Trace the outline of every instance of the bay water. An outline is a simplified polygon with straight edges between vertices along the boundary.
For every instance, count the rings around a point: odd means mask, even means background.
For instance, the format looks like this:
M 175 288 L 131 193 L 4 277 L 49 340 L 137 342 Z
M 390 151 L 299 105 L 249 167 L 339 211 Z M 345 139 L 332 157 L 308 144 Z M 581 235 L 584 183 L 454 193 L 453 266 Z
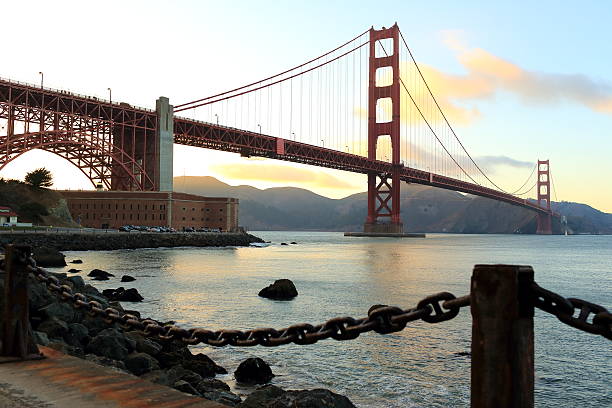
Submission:
M 407 308 L 414 307 L 421 298 L 440 291 L 449 291 L 458 297 L 469 293 L 472 266 L 482 262 L 533 265 L 536 280 L 541 286 L 567 297 L 577 297 L 612 308 L 612 236 L 560 236 L 428 234 L 427 238 L 402 239 L 344 237 L 341 233 L 321 232 L 253 232 L 273 244 L 265 248 L 168 248 L 106 251 L 66 252 L 67 260 L 82 259 L 83 278 L 101 290 L 120 286 L 137 288 L 145 299 L 142 303 L 124 303 L 125 308 L 138 310 L 145 316 L 164 321 L 173 320 L 185 328 L 229 329 L 280 328 L 303 322 L 317 324 L 338 316 L 364 317 L 372 304 L 386 304 Z M 330 339 L 306 346 L 286 345 L 274 348 L 254 347 L 249 348 L 192 346 L 192 352 L 204 352 L 230 372 L 220 378 L 230 384 L 234 392 L 244 396 L 254 389 L 235 384 L 232 374 L 240 362 L 249 357 L 261 357 L 270 364 L 275 375 L 271 383 L 286 389 L 326 388 L 347 396 L 357 407 L 428 407 L 469 406 L 471 319 L 469 308 L 464 308 L 455 319 L 437 324 L 413 321 L 402 332 L 385 335 L 367 333 L 354 340 L 340 342 Z M 612 407 L 612 342 L 565 325 L 549 314 L 535 310 L 535 397 L 537 407 Z M 300 295 L 289 303 L 257 297 L 259 290 L 280 278 L 292 279 Z M 94 282 L 84 275 L 93 268 L 103 269 L 118 276 L 106 282 Z M 128 283 L 118 283 L 122 274 L 133 275 L 138 280 Z

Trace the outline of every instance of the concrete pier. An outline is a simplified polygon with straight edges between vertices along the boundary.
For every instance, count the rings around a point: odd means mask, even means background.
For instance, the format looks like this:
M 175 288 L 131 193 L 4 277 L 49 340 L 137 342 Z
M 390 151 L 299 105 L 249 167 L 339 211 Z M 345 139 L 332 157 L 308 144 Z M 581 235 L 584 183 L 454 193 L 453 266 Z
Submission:
M 226 408 L 226 406 L 215 402 L 180 392 L 171 388 L 149 382 L 138 377 L 95 364 L 91 362 L 67 355 L 50 348 L 38 346 L 46 358 L 42 360 L 26 361 L 0 364 L 0 407 L 9 407 L 47 408 L 56 407 L 89 407 L 94 408 L 103 407 L 162 408 Z

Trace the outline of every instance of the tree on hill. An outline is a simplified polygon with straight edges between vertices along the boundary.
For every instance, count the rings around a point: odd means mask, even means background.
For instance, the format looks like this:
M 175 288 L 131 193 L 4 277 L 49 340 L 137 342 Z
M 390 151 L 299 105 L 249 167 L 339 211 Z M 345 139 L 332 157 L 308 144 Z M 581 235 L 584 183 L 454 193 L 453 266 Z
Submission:
M 53 177 L 50 171 L 43 167 L 44 168 L 39 168 L 30 172 L 26 174 L 25 179 L 25 183 L 37 188 L 46 187 L 51 187 L 53 184 Z

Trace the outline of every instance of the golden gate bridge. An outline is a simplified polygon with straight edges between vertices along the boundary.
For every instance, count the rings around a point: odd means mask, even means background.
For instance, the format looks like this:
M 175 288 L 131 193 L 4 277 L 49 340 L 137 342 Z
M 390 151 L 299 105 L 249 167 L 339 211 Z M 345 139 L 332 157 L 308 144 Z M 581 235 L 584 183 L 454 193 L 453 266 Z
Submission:
M 391 28 L 370 29 L 316 58 L 272 76 L 221 93 L 172 106 L 168 98 L 160 96 L 154 110 L 0 78 L 0 170 L 22 154 L 34 149 L 46 150 L 68 160 L 83 172 L 94 185 L 116 190 L 172 191 L 173 143 L 236 153 L 246 157 L 255 156 L 366 174 L 368 182 L 368 211 L 363 230 L 370 233 L 401 233 L 403 229 L 400 213 L 400 188 L 402 182 L 415 183 L 481 196 L 530 209 L 536 213 L 538 234 L 552 234 L 551 175 L 548 160 L 538 161 L 529 177 L 516 191 L 504 191 L 477 163 L 461 141 L 425 78 L 399 27 L 395 24 Z M 196 112 L 208 120 L 202 121 L 176 115 Z M 536 201 L 525 198 L 536 188 Z

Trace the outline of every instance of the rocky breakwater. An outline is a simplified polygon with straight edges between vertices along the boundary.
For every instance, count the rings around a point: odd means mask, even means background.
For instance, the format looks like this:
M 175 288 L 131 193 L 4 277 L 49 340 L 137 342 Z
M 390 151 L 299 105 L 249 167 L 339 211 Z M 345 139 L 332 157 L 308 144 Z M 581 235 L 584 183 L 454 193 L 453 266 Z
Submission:
M 0 233 L 0 244 L 24 244 L 33 247 L 49 247 L 60 251 L 77 250 L 107 250 L 189 246 L 198 247 L 248 246 L 252 243 L 264 243 L 262 239 L 247 233 L 138 233 L 114 232 L 90 232 L 85 231 L 81 232 L 4 232 Z
M 117 323 L 108 323 L 101 317 L 89 315 L 84 309 L 77 309 L 71 303 L 63 301 L 48 290 L 46 286 L 30 275 L 28 279 L 28 289 L 30 316 L 33 338 L 36 343 L 53 348 L 61 352 L 140 377 L 144 379 L 229 406 L 257 408 L 324 407 L 355 407 L 346 397 L 322 389 L 293 391 L 286 391 L 271 385 L 255 389 L 244 399 L 231 392 L 229 385 L 215 377 L 222 374 L 227 374 L 227 370 L 202 353 L 194 354 L 184 342 L 176 340 L 166 340 L 149 336 L 139 331 L 125 329 Z M 59 279 L 61 284 L 69 286 L 74 293 L 83 293 L 89 301 L 94 300 L 100 303 L 102 310 L 111 307 L 122 313 L 128 313 L 140 317 L 137 311 L 125 310 L 119 302 L 110 299 L 94 287 L 86 283 L 81 276 L 69 276 L 63 273 L 52 273 Z M 268 365 L 260 359 L 248 359 L 239 366 L 234 375 L 240 384 L 265 384 L 274 377 Z M 4 309 L 4 274 L 0 269 L 0 310 Z M 0 313 L 0 331 L 3 326 L 2 317 Z M 118 289 L 109 294 L 115 296 Z

